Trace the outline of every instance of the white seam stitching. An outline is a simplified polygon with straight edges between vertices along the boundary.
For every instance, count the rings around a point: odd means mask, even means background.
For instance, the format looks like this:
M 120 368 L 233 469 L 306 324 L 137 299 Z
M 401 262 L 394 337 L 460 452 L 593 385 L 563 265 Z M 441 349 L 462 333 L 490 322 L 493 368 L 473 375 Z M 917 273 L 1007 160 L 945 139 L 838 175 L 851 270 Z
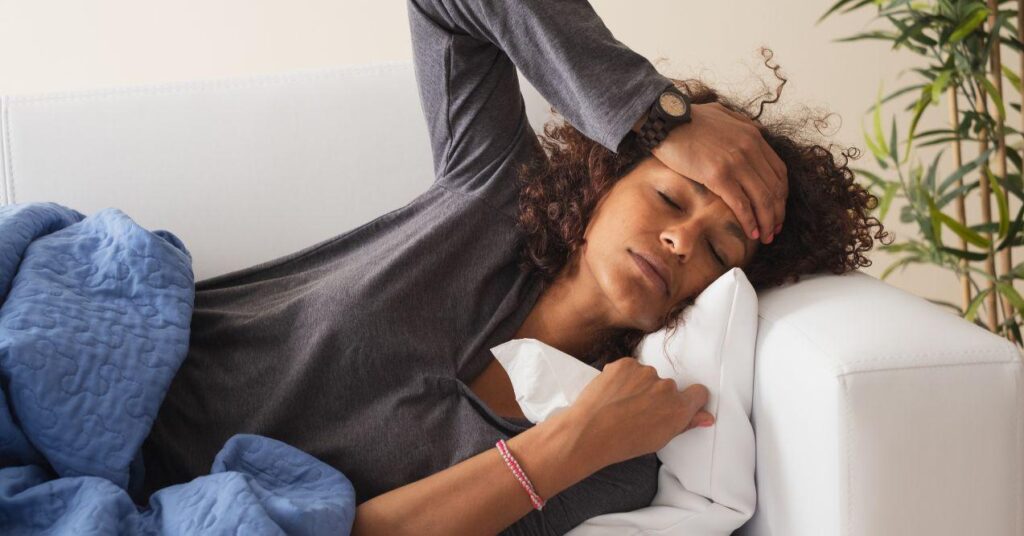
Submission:
M 986 354 L 1000 354 L 1007 353 L 1011 355 L 1011 359 L 1000 362 L 1011 363 L 1019 359 L 1019 353 L 1015 350 L 1003 352 L 994 349 L 989 346 L 972 349 L 956 349 L 944 352 L 938 351 L 929 351 L 910 353 L 894 353 L 879 357 L 846 361 L 839 359 L 825 347 L 820 345 L 813 339 L 807 336 L 805 331 L 795 324 L 779 319 L 759 315 L 759 319 L 781 326 L 786 326 L 800 334 L 814 349 L 826 353 L 834 363 L 833 372 L 838 375 L 854 372 L 871 372 L 869 371 L 853 371 L 843 370 L 849 367 L 861 364 L 887 361 L 904 360 L 909 358 L 926 357 L 944 358 L 949 357 L 959 357 Z M 1008 345 L 1003 345 L 1004 350 L 1013 344 L 1006 341 Z
M 846 425 L 846 446 L 847 450 L 846 461 L 846 482 L 847 486 L 846 493 L 847 504 L 846 511 L 845 535 L 848 536 L 854 534 L 852 527 L 854 517 L 852 514 L 853 501 L 852 500 L 852 481 L 853 477 L 852 466 L 852 459 L 856 450 L 851 443 L 855 440 L 852 430 L 851 404 L 849 402 L 849 385 L 845 378 L 841 378 L 843 388 L 846 393 L 842 399 L 844 404 Z
M 1024 456 L 1017 456 L 1017 505 L 1024 504 Z M 1024 453 L 1024 411 L 1017 411 L 1017 453 Z M 1024 371 L 1018 371 L 1014 379 L 1014 383 L 1017 388 L 1017 398 L 1018 402 L 1024 402 L 1024 386 L 1021 382 L 1021 378 L 1024 377 Z M 1017 511 L 1016 532 L 1019 534 L 1024 531 L 1024 507 L 1018 506 Z
M 947 368 L 969 366 L 1008 365 L 1012 366 L 1018 363 L 1003 361 L 986 361 L 984 362 L 950 363 L 946 364 L 923 364 L 916 366 L 904 366 L 870 370 L 853 371 L 841 372 L 837 377 L 851 376 L 857 374 L 881 373 L 917 369 L 928 369 Z

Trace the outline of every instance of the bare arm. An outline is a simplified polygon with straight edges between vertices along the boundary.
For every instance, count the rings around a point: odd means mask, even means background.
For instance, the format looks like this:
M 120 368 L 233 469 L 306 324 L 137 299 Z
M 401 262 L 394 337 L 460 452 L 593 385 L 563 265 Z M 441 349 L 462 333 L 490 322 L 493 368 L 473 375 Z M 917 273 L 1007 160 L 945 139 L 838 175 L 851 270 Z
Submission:
M 507 466 L 496 448 L 491 448 L 449 468 L 376 497 L 358 506 L 353 527 L 353 536 L 387 535 L 391 536 L 447 534 L 470 535 L 494 535 L 505 529 L 530 512 L 533 507 L 528 495 Z M 578 426 L 568 413 L 562 413 L 538 424 L 507 441 L 509 449 L 533 484 L 539 495 L 547 500 L 606 466 L 587 450 L 583 442 L 582 427 Z

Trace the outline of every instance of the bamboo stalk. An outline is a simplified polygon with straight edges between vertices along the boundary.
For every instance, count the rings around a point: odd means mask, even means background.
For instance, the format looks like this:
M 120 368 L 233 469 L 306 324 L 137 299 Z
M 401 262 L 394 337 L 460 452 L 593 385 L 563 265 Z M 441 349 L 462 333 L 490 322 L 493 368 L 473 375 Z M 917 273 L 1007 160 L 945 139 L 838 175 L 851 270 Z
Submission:
M 1007 161 L 1004 122 L 1003 118 L 997 113 L 996 118 L 997 124 L 995 136 L 997 142 L 996 165 L 996 177 L 1005 182 L 1007 174 Z M 993 78 L 992 82 L 1000 99 L 1005 105 L 1006 101 L 1002 83 L 1001 44 L 999 40 L 1000 30 L 996 29 L 996 43 L 991 49 L 990 61 Z M 1012 270 L 1011 247 L 1006 247 L 998 253 L 1000 274 L 1009 274 Z M 997 0 L 988 0 L 989 14 L 988 23 L 989 27 L 995 27 L 998 10 Z M 1015 310 L 1009 299 L 1002 299 L 1003 320 L 1007 321 L 1015 316 Z M 1011 330 L 1006 329 L 1006 337 L 1010 340 L 1015 342 L 1015 338 Z
M 970 280 L 968 269 L 969 259 L 961 258 L 959 262 L 961 272 L 959 277 L 961 288 L 962 309 L 966 312 L 972 299 Z M 954 132 L 958 132 L 959 122 L 959 114 L 957 85 L 950 85 L 947 90 L 949 105 L 950 122 Z M 961 143 L 958 134 L 952 142 L 953 169 L 959 169 L 963 166 Z M 965 196 L 959 194 L 955 200 L 957 221 L 967 227 Z M 964 237 L 960 237 L 960 249 L 968 251 L 968 244 Z M 957 181 L 957 188 L 962 188 L 964 181 L 962 175 Z M 1024 0 L 1020 0 L 1023 4 Z
M 994 333 L 998 333 L 998 298 L 994 280 L 996 276 L 992 242 L 992 231 L 985 231 L 990 244 L 989 247 L 988 256 L 985 261 L 985 270 L 994 279 L 988 280 L 989 293 L 986 297 L 988 328 Z M 980 188 L 981 214 L 983 223 L 990 224 L 992 220 L 991 215 L 991 193 L 986 175 L 988 168 L 988 162 L 980 164 L 981 170 L 979 182 Z M 985 87 L 979 87 L 975 105 L 983 115 L 988 113 L 987 96 Z M 987 150 L 989 141 L 988 128 L 982 127 L 979 132 L 979 155 Z

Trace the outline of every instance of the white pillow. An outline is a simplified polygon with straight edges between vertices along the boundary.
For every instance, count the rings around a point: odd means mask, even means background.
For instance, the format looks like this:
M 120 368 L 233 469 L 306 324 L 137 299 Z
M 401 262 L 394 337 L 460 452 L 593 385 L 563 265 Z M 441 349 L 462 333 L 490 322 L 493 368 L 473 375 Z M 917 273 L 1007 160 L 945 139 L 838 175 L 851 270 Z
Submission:
M 754 347 L 757 331 L 757 296 L 743 271 L 734 267 L 705 289 L 685 312 L 673 336 L 665 329 L 647 335 L 637 347 L 637 361 L 655 367 L 660 377 L 675 379 L 680 391 L 697 382 L 709 389 L 709 402 L 704 408 L 717 418 L 713 427 L 692 429 L 677 436 L 656 453 L 661 462 L 658 490 L 650 506 L 628 512 L 611 513 L 591 518 L 567 533 L 571 536 L 631 536 L 653 534 L 730 535 L 752 516 L 756 505 L 754 432 L 750 420 L 753 383 Z M 510 376 L 519 405 L 530 422 L 541 422 L 570 406 L 586 385 L 600 373 L 596 368 L 535 339 L 514 339 L 490 349 Z

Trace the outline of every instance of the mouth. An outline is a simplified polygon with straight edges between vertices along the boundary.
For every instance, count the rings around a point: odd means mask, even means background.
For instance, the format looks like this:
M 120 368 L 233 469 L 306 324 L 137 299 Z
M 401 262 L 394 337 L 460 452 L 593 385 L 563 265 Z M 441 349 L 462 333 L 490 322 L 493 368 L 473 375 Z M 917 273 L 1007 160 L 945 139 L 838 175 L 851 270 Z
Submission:
M 646 256 L 631 250 L 628 250 L 634 261 L 647 278 L 662 291 L 664 295 L 668 296 L 669 292 L 667 280 L 664 274 L 662 274 L 657 265 L 646 257 Z

